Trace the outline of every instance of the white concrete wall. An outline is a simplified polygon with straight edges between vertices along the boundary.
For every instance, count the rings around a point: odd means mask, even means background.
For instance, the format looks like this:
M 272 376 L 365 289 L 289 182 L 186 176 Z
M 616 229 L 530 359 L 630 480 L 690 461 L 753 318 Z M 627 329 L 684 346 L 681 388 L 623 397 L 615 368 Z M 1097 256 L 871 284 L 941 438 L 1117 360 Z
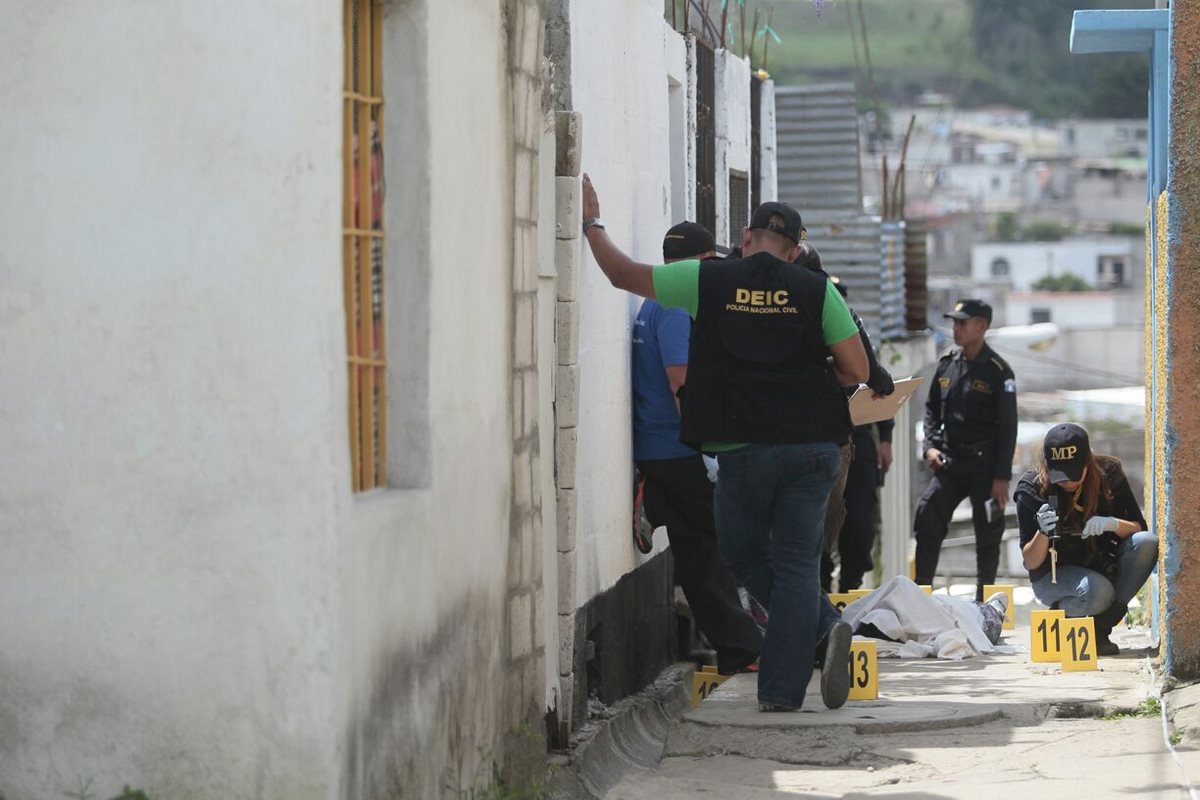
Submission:
M 1121 323 L 1105 328 L 1062 330 L 1052 348 L 1036 352 L 1015 348 L 996 348 L 1014 369 L 1020 392 L 1052 392 L 1067 389 L 1090 389 L 1137 385 L 1144 374 L 1144 326 Z
M 1050 311 L 1050 321 L 1062 328 L 1075 329 L 1107 328 L 1122 322 L 1118 313 L 1119 294 L 1115 292 L 1093 291 L 1089 292 L 1017 292 L 1009 293 L 1006 300 L 1006 320 L 1009 325 L 1032 324 L 1032 313 L 1036 308 Z
M 919 447 L 909 432 L 922 421 L 924 410 L 922 393 L 919 389 L 916 395 L 902 407 L 895 418 L 896 425 L 893 435 L 893 465 L 887 475 L 880 496 L 881 529 L 880 554 L 881 583 L 897 575 L 908 575 L 909 558 L 913 549 L 911 530 L 914 510 L 913 484 L 926 476 L 918 466 L 920 460 Z M 927 371 L 938 359 L 935 341 L 931 334 L 882 343 L 879 357 L 896 378 L 915 376 Z
M 346 666 L 341 683 L 341 732 L 346 736 L 344 792 L 350 797 L 384 797 L 398 785 L 405 796 L 439 796 L 447 786 L 480 789 L 491 770 L 479 764 L 499 757 L 502 725 L 520 712 L 521 692 L 506 692 L 503 652 L 511 634 L 505 603 L 506 576 L 534 568 L 541 552 L 509 552 L 512 392 L 511 388 L 512 188 L 511 124 L 505 64 L 506 35 L 499 2 L 480 0 L 444 4 L 431 0 L 385 4 L 385 88 L 388 137 L 386 226 L 389 275 L 389 351 L 411 362 L 408 383 L 392 383 L 391 409 L 430 432 L 426 483 L 353 496 L 344 480 L 338 482 L 339 521 L 346 531 L 340 571 L 345 603 L 341 619 Z M 533 646 L 528 636 L 512 636 L 513 649 Z M 339 397 L 345 390 L 344 369 L 333 373 Z M 423 457 L 400 447 L 397 458 Z M 537 403 L 537 385 L 529 386 L 529 402 Z M 463 42 L 470 42 L 471 58 L 463 58 Z M 424 413 L 411 419 L 413 404 Z
M 535 569 L 535 554 L 509 549 L 513 164 L 501 3 L 467 0 L 447 9 L 428 0 L 384 4 L 391 488 L 351 495 L 341 266 L 342 22 L 340 3 L 209 3 L 202 6 L 104 5 L 66 1 L 11 12 L 1 27 L 0 154 L 0 342 L 0 370 L 12 388 L 0 400 L 0 625 L 0 745 L 0 790 L 8 800 L 56 797 L 90 779 L 94 796 L 111 797 L 126 783 L 157 798 L 367 798 L 401 787 L 406 796 L 437 796 L 449 785 L 482 788 L 513 705 L 542 695 L 540 685 L 509 693 L 500 654 L 537 646 L 538 626 L 513 626 L 505 604 L 506 577 Z
M 749 222 L 735 222 L 733 227 L 736 232 L 731 243 L 731 218 L 729 180 L 731 172 L 736 171 L 750 177 L 751 156 L 750 151 L 751 126 L 750 117 L 750 68 L 748 59 L 738 57 L 728 50 L 716 50 L 714 59 L 715 73 L 714 119 L 716 170 L 715 184 L 716 228 L 714 232 L 717 243 L 728 246 L 740 243 L 740 231 Z
M 759 123 L 760 127 L 760 148 L 761 152 L 760 163 L 760 203 L 778 199 L 777 130 L 776 126 L 775 85 L 773 80 L 767 78 L 761 86 Z
M 1148 121 L 1144 118 L 1130 119 L 1088 120 L 1079 119 L 1062 121 L 1057 124 L 1060 150 L 1063 154 L 1087 159 L 1128 158 L 1145 158 L 1148 151 Z
M 338 3 L 271 0 L 256 3 L 116 4 L 62 0 L 49 5 L 9 5 L 0 32 L 0 175 L 0 375 L 0 551 L 0 791 L 10 800 L 61 797 L 89 780 L 92 797 L 111 797 L 127 783 L 159 798 L 330 798 L 335 796 L 339 745 L 334 685 L 339 667 L 337 537 L 348 479 L 340 220 L 341 7 Z
M 659 264 L 663 234 L 672 223 L 668 75 L 685 75 L 686 66 L 678 62 L 684 51 L 671 41 L 679 37 L 663 19 L 661 4 L 652 0 L 608 0 L 603 3 L 580 0 L 571 5 L 571 56 L 572 108 L 583 115 L 582 167 L 594 180 L 608 232 L 635 259 Z M 579 374 L 579 412 L 575 483 L 578 493 L 576 548 L 576 608 L 648 559 L 637 553 L 631 542 L 631 467 L 629 373 L 630 325 L 641 300 L 611 287 L 585 247 L 580 269 Z
M 1022 186 L 1023 167 L 1019 165 L 965 164 L 952 164 L 944 167 L 941 176 L 943 186 L 960 190 L 974 202 L 980 204 L 985 211 L 1018 210 Z
M 1091 238 L 1069 239 L 1058 242 L 991 242 L 974 245 L 971 249 L 971 274 L 975 281 L 992 282 L 991 265 L 996 258 L 1002 257 L 1010 263 L 1008 282 L 1014 291 L 1028 291 L 1033 283 L 1047 275 L 1075 274 L 1092 286 L 1096 286 L 1098 258 L 1102 256 L 1119 256 L 1125 259 L 1125 274 L 1129 280 L 1135 280 L 1138 272 L 1132 259 L 1133 246 L 1127 238 Z

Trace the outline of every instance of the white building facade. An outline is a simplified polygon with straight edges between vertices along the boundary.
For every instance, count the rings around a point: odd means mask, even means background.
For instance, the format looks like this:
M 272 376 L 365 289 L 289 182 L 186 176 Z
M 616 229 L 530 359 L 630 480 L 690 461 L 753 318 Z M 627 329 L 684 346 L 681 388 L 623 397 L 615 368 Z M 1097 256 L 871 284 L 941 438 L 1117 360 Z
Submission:
M 1134 262 L 1134 246 L 1130 239 L 1118 237 L 1089 237 L 1085 238 L 1070 238 L 1057 242 L 990 242 L 973 245 L 971 252 L 971 276 L 977 283 L 998 282 L 1015 291 L 1029 291 L 1038 280 L 1048 276 L 1073 275 L 1095 288 L 1113 289 L 1138 288 L 1143 283 L 1141 265 Z
M 494 773 L 570 733 L 591 690 L 610 697 L 637 689 L 674 655 L 670 637 L 652 648 L 632 635 L 604 641 L 627 649 L 589 666 L 589 637 L 632 626 L 628 599 L 647 586 L 660 590 L 659 619 L 674 622 L 668 557 L 637 555 L 630 538 L 629 325 L 638 303 L 606 283 L 579 237 L 579 172 L 593 175 L 611 234 L 638 259 L 658 262 L 665 228 L 695 212 L 695 45 L 664 22 L 661 3 L 503 0 L 208 4 L 201 9 L 66 2 L 12 13 L 0 31 L 2 172 L 8 177 L 0 206 L 0 368 L 14 387 L 0 399 L 0 604 L 0 721 L 0 795 L 24 800 L 89 790 L 107 798 L 128 784 L 158 799 L 431 797 L 484 790 Z M 386 362 L 377 391 L 379 488 L 356 492 L 349 422 L 359 368 Z M 749 167 L 749 70 L 744 61 L 718 53 L 724 74 L 720 182 Z M 379 282 L 361 285 L 382 313 L 379 357 L 347 356 L 365 305 L 348 305 L 347 254 L 358 241 L 378 242 Z M 351 181 L 360 123 L 342 118 L 346 106 L 380 108 L 378 179 Z M 373 7 L 378 38 L 350 59 L 345 27 Z M 348 90 L 343 77 L 378 53 L 379 97 Z M 371 203 L 372 190 L 384 197 L 376 227 L 358 222 L 348 192 Z M 737 224 L 727 194 L 716 210 L 727 230 Z M 762 147 L 763 173 L 774 175 L 773 151 Z

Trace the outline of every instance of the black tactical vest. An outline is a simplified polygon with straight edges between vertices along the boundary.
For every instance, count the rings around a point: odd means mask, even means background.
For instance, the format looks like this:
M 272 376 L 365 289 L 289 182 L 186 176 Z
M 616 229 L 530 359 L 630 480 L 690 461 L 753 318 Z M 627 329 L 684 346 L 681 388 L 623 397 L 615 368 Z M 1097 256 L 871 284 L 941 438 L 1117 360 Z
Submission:
M 681 442 L 697 448 L 704 442 L 741 443 L 846 443 L 851 428 L 846 398 L 826 359 L 829 351 L 823 336 L 822 315 L 826 292 L 825 277 L 762 252 L 745 258 L 703 262 L 699 272 L 699 302 L 691 337 L 686 389 L 682 398 Z

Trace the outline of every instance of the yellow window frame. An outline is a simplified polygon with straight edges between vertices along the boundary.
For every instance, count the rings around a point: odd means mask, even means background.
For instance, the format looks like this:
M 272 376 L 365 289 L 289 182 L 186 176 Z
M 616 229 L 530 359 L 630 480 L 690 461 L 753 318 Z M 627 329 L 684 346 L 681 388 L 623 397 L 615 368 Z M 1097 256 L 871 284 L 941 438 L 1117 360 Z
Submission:
M 354 492 L 365 491 L 387 484 L 387 434 L 386 353 L 384 331 L 383 124 L 381 45 L 381 8 L 374 0 L 344 0 L 343 221 L 343 268 L 349 390 L 349 432 Z M 358 146 L 365 137 L 368 143 L 366 148 Z

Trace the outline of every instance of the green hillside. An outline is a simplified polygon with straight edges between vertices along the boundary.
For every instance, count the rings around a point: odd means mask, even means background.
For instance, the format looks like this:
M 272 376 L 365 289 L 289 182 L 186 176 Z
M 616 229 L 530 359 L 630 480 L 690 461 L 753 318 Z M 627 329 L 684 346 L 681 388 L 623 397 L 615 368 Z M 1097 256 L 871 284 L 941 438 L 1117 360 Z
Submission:
M 1072 12 L 1077 8 L 1150 8 L 1153 0 L 862 0 L 876 85 L 884 105 L 909 102 L 926 88 L 951 95 L 963 107 L 999 102 L 1030 108 L 1041 117 L 1086 116 L 1139 116 L 1145 112 L 1147 60 L 1140 56 L 1071 56 L 1068 41 Z M 855 79 L 855 62 L 850 23 L 858 25 L 857 0 L 828 0 L 820 17 L 809 0 L 746 0 L 747 8 L 774 9 L 772 26 L 782 41 L 768 44 L 768 69 L 780 85 Z M 865 82 L 865 60 L 859 39 L 860 74 Z M 765 34 L 759 37 L 758 60 Z
M 944 76 L 953 70 L 953 65 L 968 61 L 974 65 L 969 43 L 971 14 L 965 0 L 865 0 L 863 7 L 868 26 L 870 53 L 878 81 L 890 82 L 885 72 L 898 69 L 909 75 Z M 780 35 L 782 43 L 771 42 L 768 54 L 771 74 L 782 83 L 797 82 L 815 76 L 828 75 L 844 78 L 853 72 L 855 61 L 851 44 L 850 21 L 858 23 L 855 3 L 842 0 L 826 3 L 823 13 L 818 17 L 809 2 L 775 2 L 772 26 Z

